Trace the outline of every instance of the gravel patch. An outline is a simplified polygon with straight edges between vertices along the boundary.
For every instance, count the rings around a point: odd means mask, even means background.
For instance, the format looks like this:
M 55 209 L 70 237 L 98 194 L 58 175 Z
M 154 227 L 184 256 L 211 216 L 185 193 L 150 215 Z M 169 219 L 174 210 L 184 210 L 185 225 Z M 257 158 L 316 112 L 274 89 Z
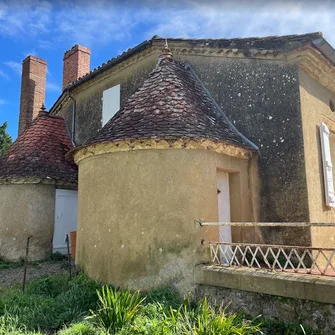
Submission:
M 47 262 L 34 265 L 28 265 L 27 270 L 27 282 L 45 276 L 59 274 L 64 274 L 68 273 L 67 266 L 67 261 L 61 262 Z M 22 265 L 22 267 L 9 269 L 0 269 L 0 287 L 12 286 L 23 282 L 23 273 L 24 269 Z

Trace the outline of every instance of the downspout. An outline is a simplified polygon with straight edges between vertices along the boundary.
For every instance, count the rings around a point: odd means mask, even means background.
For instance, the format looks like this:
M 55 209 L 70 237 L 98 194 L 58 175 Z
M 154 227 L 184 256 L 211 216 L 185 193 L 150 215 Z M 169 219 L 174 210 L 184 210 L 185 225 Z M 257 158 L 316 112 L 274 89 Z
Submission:
M 76 101 L 72 95 L 71 94 L 69 90 L 68 92 L 69 98 L 73 101 L 72 108 L 72 124 L 71 135 L 71 139 L 74 145 L 75 146 L 76 146 L 75 139 L 75 125 L 76 115 Z

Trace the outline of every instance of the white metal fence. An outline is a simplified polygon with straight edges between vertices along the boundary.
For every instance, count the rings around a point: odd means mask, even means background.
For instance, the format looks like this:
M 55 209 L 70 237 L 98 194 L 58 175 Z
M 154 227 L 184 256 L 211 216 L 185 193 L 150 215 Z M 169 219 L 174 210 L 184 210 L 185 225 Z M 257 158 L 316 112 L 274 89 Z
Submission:
M 278 245 L 262 244 L 242 243 L 220 242 L 202 241 L 203 244 L 209 246 L 213 264 L 225 267 L 244 267 L 273 270 L 274 271 L 280 271 L 335 276 L 335 248 L 310 247 L 300 246 Z M 320 227 L 335 227 L 335 223 L 238 223 L 198 222 L 203 226 L 223 226 L 225 225 L 243 227 L 311 227 L 315 226 Z

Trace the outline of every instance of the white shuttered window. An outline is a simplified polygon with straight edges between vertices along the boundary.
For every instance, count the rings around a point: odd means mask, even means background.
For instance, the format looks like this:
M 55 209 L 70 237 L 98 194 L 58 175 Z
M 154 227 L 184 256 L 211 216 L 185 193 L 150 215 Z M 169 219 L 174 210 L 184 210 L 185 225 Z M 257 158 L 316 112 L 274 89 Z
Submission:
M 322 122 L 320 125 L 320 131 L 321 147 L 322 155 L 323 171 L 325 191 L 325 195 L 326 205 L 330 207 L 335 207 L 335 198 L 333 178 L 333 169 L 331 160 L 331 156 L 329 136 L 329 130 L 326 124 Z
M 102 101 L 103 99 L 102 118 L 102 126 L 104 126 L 115 114 L 120 108 L 120 85 L 116 85 L 116 86 L 110 88 L 104 91 Z

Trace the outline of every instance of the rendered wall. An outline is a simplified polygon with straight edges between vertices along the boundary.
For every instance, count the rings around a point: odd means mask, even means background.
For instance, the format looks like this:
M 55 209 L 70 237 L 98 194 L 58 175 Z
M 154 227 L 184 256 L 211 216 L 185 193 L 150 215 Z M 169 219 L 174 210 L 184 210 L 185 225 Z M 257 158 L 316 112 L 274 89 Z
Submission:
M 55 193 L 55 187 L 51 185 L 16 184 L 18 185 L 0 185 L 0 258 L 11 261 L 18 261 L 25 256 L 27 237 L 33 235 L 30 241 L 29 260 L 39 260 L 47 257 L 51 254 L 54 219 Z
M 183 56 L 190 61 L 203 82 L 232 123 L 236 126 L 238 130 L 259 147 L 259 173 L 262 181 L 261 190 L 261 221 L 272 222 L 308 221 L 308 208 L 306 180 L 304 162 L 303 139 L 301 127 L 298 73 L 297 65 L 289 65 L 282 62 L 277 62 L 252 59 L 224 59 L 217 57 Z M 278 232 L 274 231 L 273 236 L 267 236 L 270 243 L 278 243 Z M 301 241 L 302 245 L 309 240 L 307 235 L 305 239 Z M 285 234 L 281 237 L 285 240 Z M 298 236 L 302 234 L 297 231 Z
M 325 201 L 325 195 L 322 162 L 319 126 L 321 122 L 325 123 L 331 131 L 331 152 L 335 151 L 334 141 L 332 141 L 335 131 L 335 114 L 331 110 L 329 106 L 329 100 L 335 101 L 335 95 L 311 78 L 301 70 L 299 74 L 300 90 L 304 140 L 304 144 L 306 167 L 307 186 L 308 190 L 309 214 L 311 222 L 335 222 L 335 209 L 326 206 Z M 335 233 L 335 228 L 322 228 L 316 227 L 312 229 L 312 244 L 316 247 L 334 247 Z M 333 169 L 335 163 L 333 160 Z
M 205 232 L 210 230 L 199 226 L 194 220 L 216 221 L 218 213 L 217 199 L 216 173 L 218 168 L 239 174 L 240 181 L 239 186 L 240 201 L 233 211 L 240 214 L 240 220 L 248 221 L 253 219 L 253 208 L 251 192 L 251 181 L 249 177 L 249 162 L 205 150 L 153 149 L 111 153 L 87 158 L 79 162 L 79 208 L 76 262 L 89 276 L 115 285 L 128 286 L 135 289 L 147 289 L 167 284 L 174 284 L 180 292 L 186 293 L 193 283 L 194 266 L 208 259 L 201 245 L 201 238 L 217 238 L 217 229 L 208 233 L 212 236 L 206 236 Z

